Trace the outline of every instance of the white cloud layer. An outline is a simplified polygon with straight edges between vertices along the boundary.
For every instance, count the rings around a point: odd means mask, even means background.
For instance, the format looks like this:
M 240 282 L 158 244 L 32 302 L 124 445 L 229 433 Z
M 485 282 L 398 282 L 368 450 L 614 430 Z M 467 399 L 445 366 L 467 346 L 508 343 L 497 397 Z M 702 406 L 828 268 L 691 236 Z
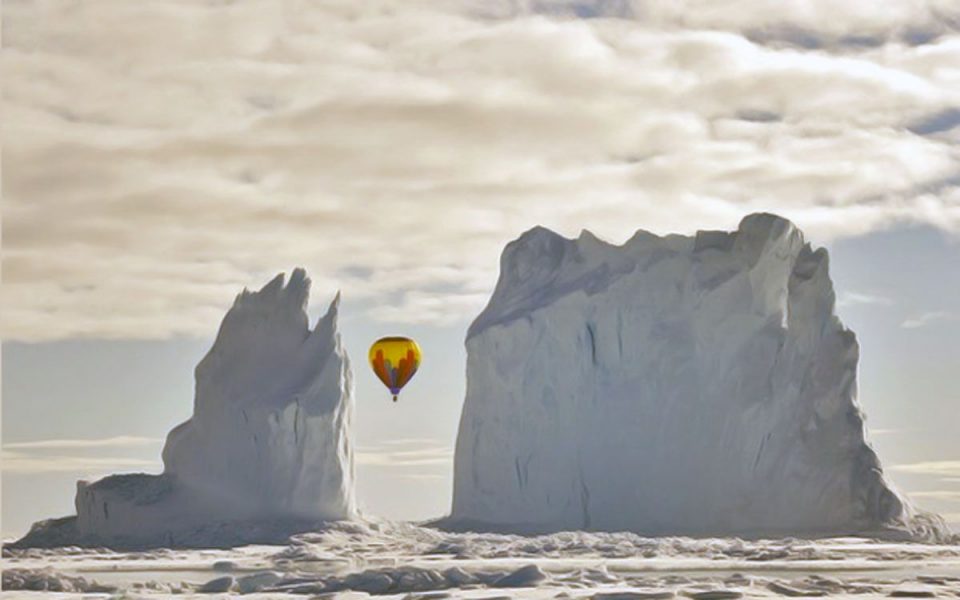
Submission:
M 114 437 L 94 439 L 59 439 L 39 440 L 20 442 L 11 442 L 3 444 L 3 449 L 20 450 L 49 450 L 111 448 L 122 448 L 134 446 L 142 446 L 161 445 L 164 440 L 157 438 L 134 436 L 114 436 Z
M 160 470 L 159 452 L 164 440 L 150 437 L 134 436 L 115 436 L 103 438 L 71 439 L 45 439 L 16 442 L 5 442 L 2 447 L 2 459 L 0 465 L 5 473 L 48 473 L 65 472 L 96 476 L 116 470 Z M 142 448 L 146 454 L 155 454 L 157 458 L 149 459 L 132 455 Z M 117 456 L 115 452 L 123 452 L 123 456 Z
M 661 232 L 733 226 L 746 211 L 775 210 L 797 221 L 821 241 L 907 223 L 923 223 L 960 233 L 960 10 L 954 2 L 920 1 L 790 2 L 629 2 L 340 2 L 301 0 L 198 3 L 184 0 L 11 0 L 4 3 L 4 234 L 2 332 L 5 339 L 38 340 L 75 337 L 144 338 L 210 334 L 236 290 L 299 264 L 308 267 L 321 294 L 343 287 L 347 302 L 362 302 L 373 319 L 441 323 L 470 317 L 480 309 L 496 277 L 497 257 L 504 243 L 537 223 L 574 235 L 583 227 L 620 242 L 639 227 Z
M 50 455 L 30 454 L 11 451 L 4 449 L 2 455 L 2 471 L 10 473 L 43 473 L 66 472 L 98 476 L 117 470 L 129 471 L 133 470 L 140 471 L 146 470 L 155 471 L 160 469 L 159 461 L 135 458 L 65 455 Z
M 935 322 L 954 319 L 955 315 L 946 311 L 931 311 L 912 316 L 906 319 L 901 323 L 901 327 L 907 329 L 914 329 L 922 327 Z
M 895 465 L 891 468 L 896 471 L 928 475 L 936 475 L 946 477 L 960 477 L 960 460 L 946 460 L 944 461 L 930 461 L 907 464 Z
M 927 490 L 923 491 L 911 492 L 908 495 L 912 498 L 931 499 L 948 501 L 953 502 L 960 502 L 960 491 L 952 490 Z
M 452 467 L 453 459 L 453 449 L 447 446 L 432 444 L 425 447 L 410 445 L 402 449 L 397 448 L 397 444 L 384 444 L 379 446 L 358 449 L 356 453 L 356 461 L 358 465 L 363 466 L 422 469 L 440 466 L 445 467 Z
M 887 306 L 894 304 L 894 301 L 890 298 L 872 294 L 849 291 L 844 291 L 839 296 L 837 300 L 837 306 L 842 308 L 851 306 L 864 305 Z

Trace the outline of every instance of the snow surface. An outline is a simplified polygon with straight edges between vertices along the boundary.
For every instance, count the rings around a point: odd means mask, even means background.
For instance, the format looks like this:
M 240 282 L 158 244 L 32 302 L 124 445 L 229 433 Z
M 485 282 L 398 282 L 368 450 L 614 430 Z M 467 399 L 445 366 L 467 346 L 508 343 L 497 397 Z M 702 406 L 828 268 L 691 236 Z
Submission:
M 313 329 L 309 329 L 306 310 L 310 281 L 302 269 L 295 269 L 286 284 L 282 273 L 257 292 L 243 291 L 225 317 L 213 346 L 196 368 L 196 392 L 193 416 L 170 432 L 163 453 L 163 475 L 134 474 L 114 475 L 93 483 L 79 482 L 76 497 L 77 517 L 37 523 L 20 545 L 42 545 L 102 544 L 118 547 L 197 545 L 218 547 L 254 541 L 283 541 L 291 531 L 302 531 L 321 521 L 356 517 L 351 429 L 353 383 L 349 364 L 337 327 L 339 294 Z
M 837 319 L 826 249 L 813 249 L 793 223 L 767 213 L 747 216 L 734 232 L 702 231 L 691 237 L 672 235 L 663 238 L 641 230 L 622 246 L 607 244 L 585 231 L 573 241 L 538 226 L 508 245 L 502 255 L 500 277 L 490 303 L 471 325 L 467 339 L 467 391 L 457 441 L 451 526 L 513 531 L 626 530 L 658 535 L 792 535 L 885 534 L 921 537 L 947 535 L 938 517 L 917 514 L 883 476 L 879 460 L 865 438 L 864 418 L 856 399 L 858 347 L 854 334 Z
M 600 600 L 685 597 L 704 600 L 726 597 L 763 598 L 782 596 L 813 596 L 873 598 L 907 594 L 949 597 L 960 594 L 960 546 L 885 542 L 862 539 L 774 539 L 756 540 L 667 537 L 650 538 L 628 533 L 567 532 L 531 537 L 513 535 L 446 532 L 402 523 L 352 521 L 330 524 L 312 533 L 301 534 L 280 545 L 247 546 L 230 550 L 157 550 L 129 553 L 77 548 L 5 550 L 3 584 L 5 598 L 27 590 L 89 593 L 96 597 L 155 597 L 174 593 L 202 597 L 209 593 L 249 594 L 264 598 L 301 597 L 329 593 L 338 598 L 563 598 Z

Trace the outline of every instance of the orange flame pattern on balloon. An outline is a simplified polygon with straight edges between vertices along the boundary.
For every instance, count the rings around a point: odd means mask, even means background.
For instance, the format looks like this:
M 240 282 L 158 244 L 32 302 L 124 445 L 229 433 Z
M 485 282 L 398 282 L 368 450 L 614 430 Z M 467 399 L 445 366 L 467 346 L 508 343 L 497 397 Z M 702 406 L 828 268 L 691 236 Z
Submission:
M 419 346 L 412 338 L 402 337 L 385 337 L 374 342 L 369 351 L 369 361 L 374 372 L 390 391 L 395 402 L 400 391 L 413 376 L 419 367 L 422 354 Z

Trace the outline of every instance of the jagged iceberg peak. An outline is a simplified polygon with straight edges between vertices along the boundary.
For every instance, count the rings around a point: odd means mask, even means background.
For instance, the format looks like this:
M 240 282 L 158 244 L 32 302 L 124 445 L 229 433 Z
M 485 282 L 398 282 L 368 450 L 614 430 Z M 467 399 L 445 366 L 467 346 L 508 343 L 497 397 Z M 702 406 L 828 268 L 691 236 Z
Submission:
M 541 226 L 535 226 L 507 245 L 501 257 L 499 281 L 487 306 L 470 326 L 468 337 L 475 335 L 487 327 L 508 321 L 571 293 L 581 292 L 592 294 L 602 291 L 613 281 L 647 263 L 674 255 L 693 255 L 711 251 L 726 253 L 746 266 L 755 263 L 769 245 L 780 245 L 780 254 L 795 254 L 805 246 L 802 232 L 790 221 L 774 214 L 756 213 L 744 217 L 735 231 L 698 231 L 694 236 L 672 235 L 662 236 L 640 229 L 621 246 L 607 242 L 585 229 L 573 240 Z M 826 250 L 821 250 L 815 258 L 815 263 L 826 259 Z
M 163 454 L 166 471 L 206 495 L 235 496 L 231 501 L 253 514 L 277 514 L 321 518 L 345 518 L 354 514 L 352 452 L 349 442 L 349 425 L 352 412 L 352 376 L 337 326 L 339 292 L 312 331 L 308 326 L 307 305 L 310 281 L 303 269 L 295 269 L 286 283 L 282 273 L 257 292 L 243 291 L 225 317 L 214 345 L 196 369 L 195 413 L 191 419 L 170 432 Z
M 213 346 L 196 368 L 197 389 L 195 410 L 201 419 L 206 406 L 225 400 L 236 405 L 262 401 L 264 397 L 283 398 L 280 388 L 305 388 L 309 378 L 320 376 L 325 361 L 342 353 L 337 321 L 340 293 L 336 295 L 326 314 L 319 319 L 311 332 L 308 326 L 307 307 L 311 282 L 302 267 L 294 270 L 287 282 L 282 272 L 258 291 L 242 290 L 224 318 Z
M 807 535 L 902 532 L 916 537 L 941 530 L 936 518 L 919 516 L 884 477 L 877 456 L 866 441 L 863 416 L 856 398 L 859 349 L 854 335 L 838 319 L 825 249 L 814 250 L 792 223 L 773 214 L 748 215 L 734 232 L 701 231 L 692 236 L 659 236 L 641 230 L 623 245 L 607 244 L 586 231 L 573 240 L 537 226 L 504 249 L 499 280 L 489 304 L 472 324 L 467 339 L 467 391 L 456 445 L 452 522 L 480 528 L 549 531 L 576 529 L 630 530 L 648 534 L 746 535 Z

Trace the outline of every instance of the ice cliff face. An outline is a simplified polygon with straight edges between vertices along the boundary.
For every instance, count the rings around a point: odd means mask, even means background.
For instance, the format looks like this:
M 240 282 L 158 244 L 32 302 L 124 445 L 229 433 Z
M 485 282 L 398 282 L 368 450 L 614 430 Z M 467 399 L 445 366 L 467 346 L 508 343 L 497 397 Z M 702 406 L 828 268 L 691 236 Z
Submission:
M 196 392 L 193 417 L 170 431 L 163 453 L 165 468 L 162 475 L 132 474 L 111 476 L 93 483 L 79 482 L 76 499 L 77 517 L 37 524 L 20 545 L 106 545 L 118 547 L 197 545 L 226 546 L 241 543 L 279 541 L 302 524 L 356 517 L 352 450 L 350 434 L 353 386 L 349 362 L 337 329 L 338 297 L 311 331 L 306 311 L 310 282 L 303 269 L 296 269 L 286 283 L 282 274 L 256 292 L 242 291 L 224 319 L 214 345 L 196 369 Z
M 838 534 L 921 528 L 911 510 L 884 479 L 877 456 L 865 440 L 864 419 L 856 400 L 858 347 L 855 337 L 837 318 L 826 250 L 813 250 L 796 227 L 782 218 L 764 214 L 747 216 L 735 232 L 701 231 L 693 237 L 660 237 L 641 231 L 622 246 L 612 246 L 585 232 L 574 241 L 535 227 L 507 246 L 501 260 L 501 273 L 493 297 L 467 333 L 467 393 L 456 446 L 452 521 L 483 527 L 545 531 L 569 529 L 631 530 L 651 534 Z

